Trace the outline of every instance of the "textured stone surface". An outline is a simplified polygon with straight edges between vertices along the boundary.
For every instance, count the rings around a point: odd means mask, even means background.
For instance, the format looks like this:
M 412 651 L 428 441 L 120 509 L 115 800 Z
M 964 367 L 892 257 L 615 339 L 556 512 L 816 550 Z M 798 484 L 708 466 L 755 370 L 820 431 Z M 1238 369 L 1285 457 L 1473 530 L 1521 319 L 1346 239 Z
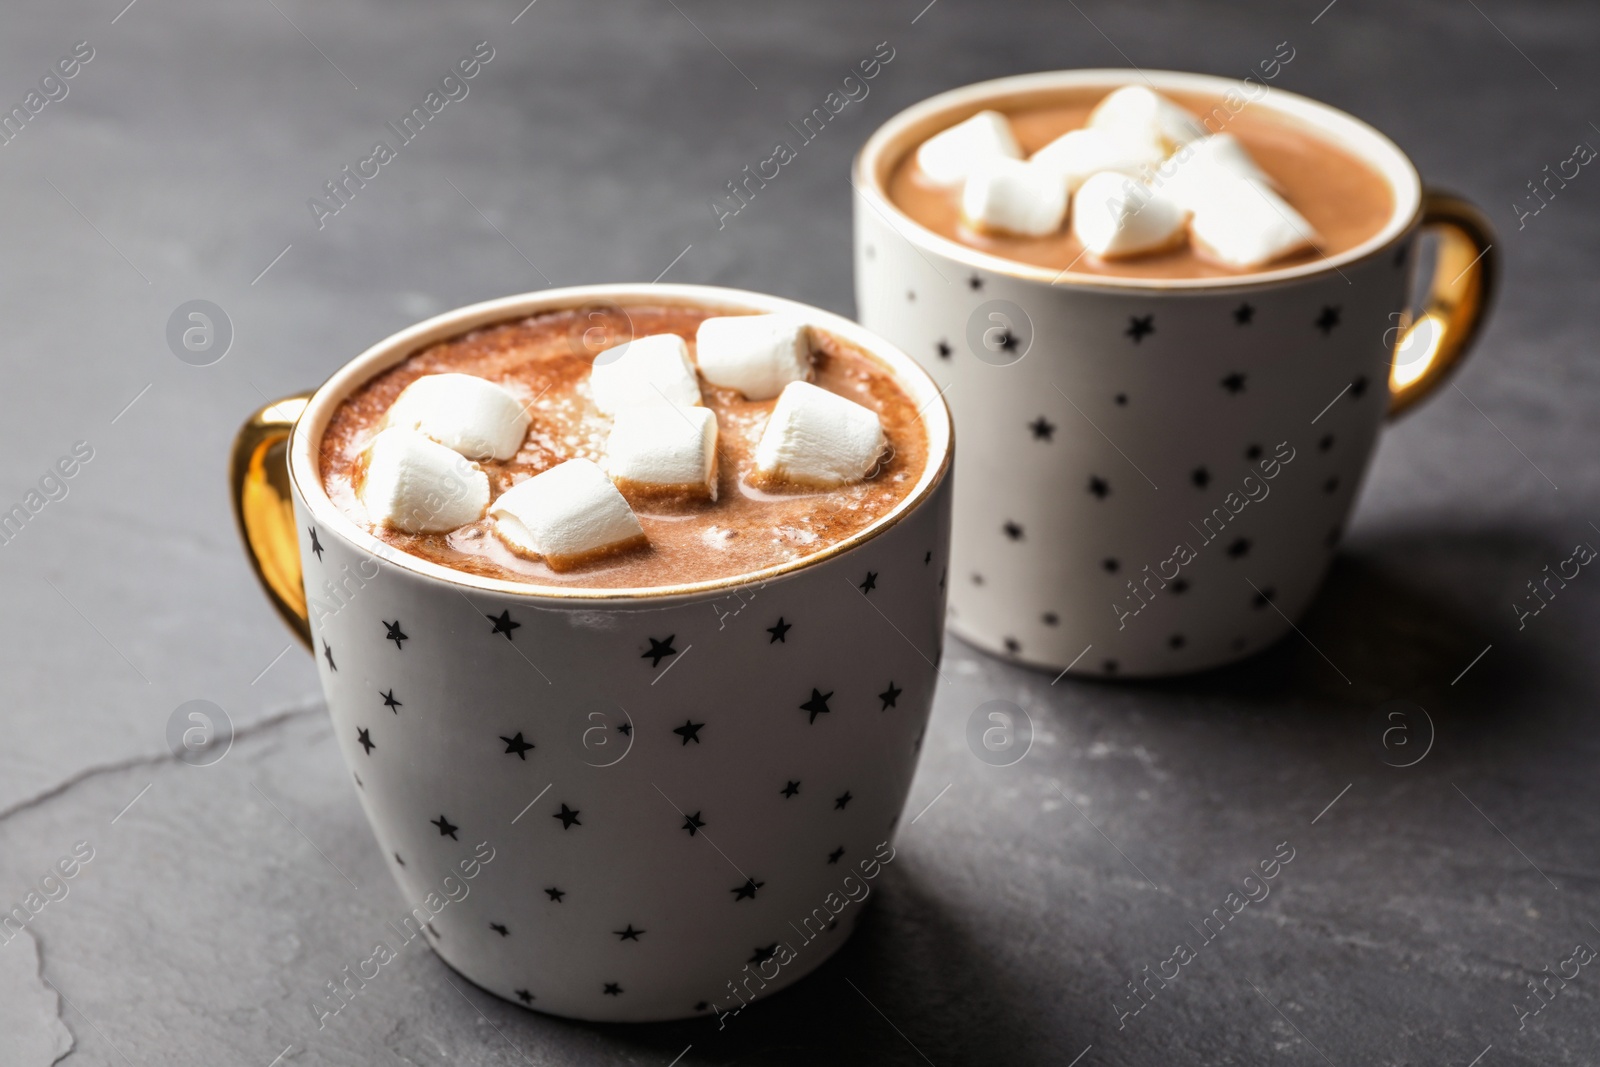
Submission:
M 8 334 L 0 396 L 0 511 L 81 440 L 95 456 L 0 554 L 0 665 L 8 733 L 0 760 L 0 902 L 10 909 L 80 840 L 95 856 L 27 925 L 58 1006 L 20 938 L 0 947 L 0 976 L 30 1020 L 0 1037 L 0 1063 L 49 1063 L 59 1009 L 84 1064 L 647 1063 L 1070 1063 L 1201 1063 L 1580 1064 L 1600 1049 L 1600 971 L 1588 966 L 1518 1032 L 1527 981 L 1600 938 L 1594 655 L 1600 580 L 1584 572 L 1520 630 L 1511 603 L 1600 524 L 1594 300 L 1600 179 L 1584 171 L 1520 230 L 1510 202 L 1589 139 L 1596 12 L 1577 4 L 1266 4 L 811 4 L 657 3 L 502 2 L 209 5 L 188 0 L 70 1 L 0 14 L 0 99 L 9 107 L 81 39 L 96 55 L 0 154 L 0 301 Z M 549 283 L 666 278 L 741 285 L 850 311 L 847 161 L 874 124 L 932 91 L 1019 70 L 1125 64 L 1243 74 L 1287 39 L 1297 54 L 1277 83 L 1353 110 L 1395 137 L 1429 177 L 1479 199 L 1499 223 L 1508 284 L 1478 357 L 1452 387 L 1386 436 L 1333 577 L 1295 636 L 1240 668 L 1154 686 L 1083 685 L 1010 668 L 954 643 L 895 860 L 851 946 L 800 987 L 726 1022 L 606 1029 L 532 1015 L 469 987 L 417 945 L 320 1032 L 308 1002 L 402 910 L 330 738 L 310 668 L 255 590 L 232 531 L 223 479 L 227 443 L 240 418 L 267 398 L 314 384 L 359 349 L 427 313 Z M 497 50 L 482 75 L 320 231 L 305 204 L 482 39 Z M 707 202 L 886 39 L 895 60 L 753 203 L 719 230 Z M 1296 858 L 1122 1030 L 1113 999 L 1163 960 L 1283 841 Z M 964 741 L 972 709 L 996 698 L 1025 707 L 1037 732 L 1031 753 L 1008 769 L 980 764 Z M 191 698 L 224 707 L 240 736 L 220 763 L 190 768 L 166 755 L 167 719 Z M 202 368 L 175 359 L 164 335 L 173 308 L 199 297 L 225 308 L 236 335 L 226 359 Z M 1404 770 L 1380 763 L 1367 739 L 1374 709 L 1391 698 L 1419 702 L 1437 729 L 1428 757 Z

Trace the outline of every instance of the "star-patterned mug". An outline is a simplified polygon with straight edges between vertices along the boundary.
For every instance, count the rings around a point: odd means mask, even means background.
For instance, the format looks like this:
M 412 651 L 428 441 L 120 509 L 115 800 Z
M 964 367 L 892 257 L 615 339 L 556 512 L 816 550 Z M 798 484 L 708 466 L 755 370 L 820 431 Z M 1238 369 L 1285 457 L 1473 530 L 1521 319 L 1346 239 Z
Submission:
M 921 746 L 941 657 L 950 508 L 952 427 L 936 386 L 908 356 L 848 319 L 774 297 L 701 286 L 604 284 L 509 297 L 442 314 L 379 342 L 335 373 L 319 390 L 263 408 L 239 433 L 232 464 L 235 515 L 267 595 L 315 656 L 336 736 L 358 797 L 411 913 L 382 933 L 386 943 L 421 936 L 453 968 L 490 992 L 541 1011 L 590 1020 L 646 1021 L 727 1012 L 803 977 L 844 943 L 885 861 Z M 868 528 L 808 558 L 731 579 L 638 590 L 547 588 L 465 574 L 389 548 L 333 506 L 319 479 L 318 443 L 333 411 L 355 388 L 424 347 L 484 326 L 556 309 L 597 308 L 583 350 L 602 350 L 630 304 L 794 313 L 880 361 L 920 409 L 930 458 L 909 496 Z
M 893 166 L 926 137 L 980 110 L 1075 90 L 1147 83 L 1161 91 L 1243 100 L 1240 83 L 1217 77 L 1157 71 L 1081 70 L 1009 77 L 949 91 L 899 113 L 871 135 L 854 163 L 854 260 L 859 321 L 912 354 L 940 382 L 962 440 L 952 549 L 950 629 L 980 647 L 1026 664 L 1098 676 L 1160 676 L 1203 670 L 1251 655 L 1283 636 L 1310 603 L 1331 561 L 1384 421 L 1433 391 L 1466 352 L 1482 324 L 1498 270 L 1489 224 L 1471 204 L 1424 188 L 1412 163 L 1392 142 L 1363 122 L 1323 104 L 1276 89 L 1247 104 L 1330 140 L 1370 164 L 1392 188 L 1393 211 L 1380 233 L 1344 254 L 1233 278 L 1147 279 L 1061 273 L 1010 261 L 936 235 L 899 210 L 885 193 Z M 1421 314 L 1409 313 L 1417 236 L 1435 233 L 1438 245 Z

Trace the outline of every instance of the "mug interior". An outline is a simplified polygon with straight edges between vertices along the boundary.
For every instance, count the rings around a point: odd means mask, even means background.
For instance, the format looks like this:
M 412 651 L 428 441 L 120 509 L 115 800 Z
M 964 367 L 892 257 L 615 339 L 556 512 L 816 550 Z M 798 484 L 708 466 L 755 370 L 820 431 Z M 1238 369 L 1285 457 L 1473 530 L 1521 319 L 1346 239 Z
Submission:
M 1156 70 L 1089 69 L 1028 74 L 977 83 L 933 96 L 893 116 L 870 137 L 855 160 L 854 177 L 857 190 L 906 239 L 943 256 L 982 269 L 1044 283 L 1127 289 L 1230 289 L 1284 281 L 1334 269 L 1380 251 L 1411 228 L 1420 210 L 1421 182 L 1414 165 L 1394 143 L 1371 126 L 1339 110 L 1300 95 L 1268 87 L 1264 95 L 1243 105 L 1268 109 L 1276 121 L 1300 129 L 1344 149 L 1374 168 L 1389 185 L 1394 205 L 1391 216 L 1378 233 L 1350 250 L 1309 263 L 1229 277 L 1195 278 L 1146 278 L 1054 271 L 987 253 L 933 233 L 901 211 L 887 195 L 889 178 L 896 165 L 924 139 L 980 111 L 1049 101 L 1051 97 L 1093 89 L 1106 91 L 1132 84 L 1147 84 L 1159 92 L 1201 94 L 1219 98 L 1240 93 L 1243 81 L 1215 76 Z
M 615 284 L 572 287 L 500 298 L 450 311 L 415 325 L 378 342 L 334 373 L 313 395 L 293 429 L 289 444 L 290 480 L 319 525 L 335 532 L 360 550 L 409 571 L 445 582 L 508 596 L 557 600 L 628 600 L 691 596 L 771 580 L 829 559 L 875 537 L 920 505 L 940 482 L 950 463 L 952 432 L 948 410 L 935 383 L 907 354 L 848 319 L 791 300 L 734 289 L 696 285 Z M 325 490 L 316 456 L 328 422 L 343 400 L 371 379 L 430 346 L 480 328 L 554 311 L 570 310 L 593 304 L 675 306 L 749 313 L 784 313 L 795 315 L 855 347 L 883 366 L 917 406 L 928 441 L 927 462 L 913 490 L 874 523 L 841 541 L 806 557 L 751 572 L 700 582 L 637 588 L 552 587 L 472 575 L 398 550 L 369 533 L 336 506 Z

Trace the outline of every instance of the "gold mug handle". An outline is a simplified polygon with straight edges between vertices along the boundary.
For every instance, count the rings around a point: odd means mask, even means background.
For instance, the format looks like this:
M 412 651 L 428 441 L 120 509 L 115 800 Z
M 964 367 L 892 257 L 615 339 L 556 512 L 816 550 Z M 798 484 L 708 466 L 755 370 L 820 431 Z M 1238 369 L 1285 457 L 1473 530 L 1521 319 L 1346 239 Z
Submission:
M 254 571 L 267 596 L 287 624 L 308 650 L 314 651 L 305 592 L 289 476 L 287 444 L 294 425 L 307 406 L 312 393 L 306 392 L 271 403 L 257 411 L 240 427 L 233 444 L 229 472 L 232 503 L 236 523 Z
M 1436 232 L 1438 243 L 1434 268 L 1421 313 L 1401 330 L 1391 368 L 1389 418 L 1393 418 L 1408 410 L 1438 388 L 1468 353 L 1483 325 L 1499 279 L 1499 259 L 1494 250 L 1494 232 L 1486 216 L 1470 202 L 1449 193 L 1424 189 L 1420 228 Z M 1417 351 L 1409 351 L 1413 345 L 1425 346 Z

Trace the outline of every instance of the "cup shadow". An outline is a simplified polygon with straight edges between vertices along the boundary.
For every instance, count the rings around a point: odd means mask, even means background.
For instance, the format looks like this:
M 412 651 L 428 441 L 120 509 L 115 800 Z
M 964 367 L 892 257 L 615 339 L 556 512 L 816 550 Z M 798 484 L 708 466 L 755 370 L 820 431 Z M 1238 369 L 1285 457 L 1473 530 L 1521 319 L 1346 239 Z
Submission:
M 1048 1002 L 1044 991 L 1029 991 L 998 967 L 995 957 L 972 939 L 957 913 L 927 890 L 904 852 L 900 870 L 887 869 L 848 943 L 814 972 L 788 988 L 722 1019 L 715 1016 L 669 1023 L 590 1023 L 520 1012 L 517 1030 L 559 1033 L 564 1047 L 587 1044 L 613 1058 L 668 1064 L 692 1045 L 694 1062 L 757 1063 L 772 1065 L 860 1062 L 891 1064 L 993 1064 L 999 1048 L 1010 1062 L 1046 1062 L 1052 1053 L 1045 1033 L 1028 1033 L 1026 1020 L 1060 1015 L 1060 1004 Z

